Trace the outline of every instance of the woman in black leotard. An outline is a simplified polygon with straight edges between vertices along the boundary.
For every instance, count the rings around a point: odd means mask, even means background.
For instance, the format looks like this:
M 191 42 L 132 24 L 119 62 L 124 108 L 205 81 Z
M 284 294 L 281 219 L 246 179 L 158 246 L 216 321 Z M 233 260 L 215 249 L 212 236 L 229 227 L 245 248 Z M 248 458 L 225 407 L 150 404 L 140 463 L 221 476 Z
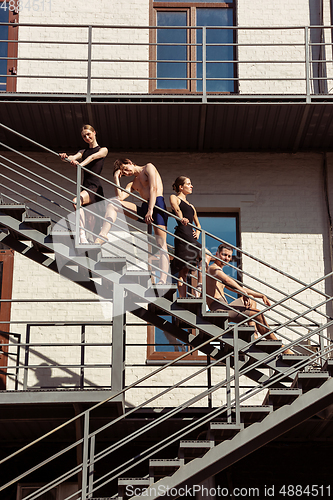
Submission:
M 172 274 L 179 272 L 178 290 L 180 297 L 186 297 L 186 280 L 189 270 L 188 264 L 201 267 L 201 244 L 197 241 L 200 234 L 199 230 L 201 226 L 197 214 L 195 207 L 187 201 L 186 196 L 192 193 L 193 187 L 190 179 L 184 176 L 179 176 L 173 184 L 173 188 L 178 195 L 170 195 L 170 203 L 174 214 L 181 219 L 177 224 L 175 231 L 175 257 L 172 262 L 171 267 Z M 198 274 L 198 281 L 197 288 L 201 289 L 202 285 L 201 273 L 199 269 Z M 206 264 L 211 260 L 211 254 L 207 251 Z M 198 229 L 194 230 L 188 223 L 196 225 Z M 186 241 L 180 240 L 177 236 L 181 238 Z
M 80 194 L 80 200 L 81 206 L 93 204 L 99 202 L 97 206 L 102 205 L 99 210 L 97 208 L 97 214 L 104 216 L 105 212 L 104 203 L 101 203 L 104 195 L 102 186 L 99 179 L 95 174 L 100 175 L 102 171 L 104 160 L 108 153 L 107 147 L 100 147 L 97 142 L 95 129 L 90 125 L 84 125 L 81 129 L 81 135 L 83 139 L 89 146 L 87 149 L 81 150 L 74 155 L 69 156 L 65 153 L 59 154 L 62 160 L 69 160 L 73 166 L 79 164 L 91 171 L 84 171 L 82 186 L 88 190 L 83 189 Z M 89 213 L 85 214 L 83 208 L 80 211 L 80 243 L 88 243 L 86 235 L 85 227 L 91 231 L 99 233 L 99 228 L 94 228 L 95 218 L 93 214 Z M 73 204 L 76 209 L 76 196 L 73 200 Z

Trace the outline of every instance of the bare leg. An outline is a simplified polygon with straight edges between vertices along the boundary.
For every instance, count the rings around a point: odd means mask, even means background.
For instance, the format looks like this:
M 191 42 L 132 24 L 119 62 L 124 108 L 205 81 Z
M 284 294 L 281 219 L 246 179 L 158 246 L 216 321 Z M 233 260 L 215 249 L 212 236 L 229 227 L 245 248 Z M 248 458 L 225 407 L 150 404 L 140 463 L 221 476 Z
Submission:
M 267 321 L 264 315 L 265 314 L 259 314 L 256 318 L 256 319 L 259 323 L 254 322 L 254 321 L 248 323 L 253 325 L 254 324 L 256 331 L 263 335 L 270 331 Z M 259 312 L 259 311 L 256 307 L 256 303 L 253 301 L 251 301 L 251 316 Z M 270 333 L 264 337 L 267 339 L 274 340 L 278 340 L 278 339 L 274 333 Z M 294 354 L 292 353 L 294 352 L 289 349 L 284 350 L 284 354 Z M 255 335 L 255 338 L 257 338 L 257 335 Z
M 79 231 L 80 239 L 80 243 L 88 243 L 88 241 L 86 237 L 86 233 L 84 229 L 86 226 L 86 217 L 84 212 L 84 208 L 80 208 L 80 227 Z M 83 206 L 91 203 L 91 199 L 90 194 L 86 191 L 82 191 L 80 194 L 80 205 L 83 207 Z M 76 205 L 77 199 L 76 196 L 73 200 L 73 205 L 76 210 Z
M 119 210 L 124 210 L 127 216 L 137 220 L 136 211 L 137 211 L 137 207 L 134 203 L 123 201 L 117 201 L 117 203 L 109 203 L 106 210 L 105 219 L 103 223 L 102 228 L 99 234 L 100 237 L 96 238 L 95 243 L 100 244 L 104 244 L 107 240 L 107 236 L 110 230 L 112 225 L 116 220 Z M 126 208 L 132 211 L 126 211 Z M 135 214 L 131 213 L 131 212 L 135 212 Z
M 159 262 L 160 272 L 160 276 L 159 283 L 166 283 L 167 279 L 167 275 L 169 268 L 169 256 L 167 251 L 166 234 L 165 229 L 167 228 L 164 226 L 154 226 L 154 231 L 157 244 L 160 250 L 160 258 Z
M 188 272 L 188 268 L 185 267 L 179 271 L 179 276 L 178 287 L 179 297 L 181 298 L 185 298 L 186 296 L 186 281 Z

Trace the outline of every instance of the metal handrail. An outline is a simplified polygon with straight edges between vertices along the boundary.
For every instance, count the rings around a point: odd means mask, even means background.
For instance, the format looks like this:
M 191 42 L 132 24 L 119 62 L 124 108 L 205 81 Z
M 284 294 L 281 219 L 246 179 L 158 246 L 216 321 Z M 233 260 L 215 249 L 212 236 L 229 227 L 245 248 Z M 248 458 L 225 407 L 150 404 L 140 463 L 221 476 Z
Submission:
M 37 29 L 43 28 L 52 29 L 57 28 L 65 33 L 69 29 L 79 30 L 83 39 L 75 41 L 65 39 L 49 40 L 27 39 L 28 35 L 21 39 L 9 41 L 16 46 L 24 45 L 75 46 L 87 48 L 87 56 L 82 58 L 78 52 L 78 58 L 54 57 L 55 56 L 41 58 L 39 52 L 34 58 L 30 53 L 27 57 L 8 56 L 0 59 L 16 62 L 32 61 L 63 62 L 70 64 L 86 63 L 86 67 L 81 74 L 78 70 L 74 75 L 43 74 L 43 68 L 35 74 L 28 73 L 24 74 L 19 72 L 14 75 L 0 75 L 4 78 L 21 80 L 26 79 L 46 79 L 79 80 L 86 81 L 86 90 L 83 94 L 87 102 L 91 102 L 92 98 L 100 94 L 92 91 L 92 82 L 97 80 L 102 81 L 115 80 L 151 82 L 157 83 L 161 80 L 202 82 L 203 90 L 196 93 L 202 96 L 202 102 L 206 102 L 209 95 L 206 84 L 210 81 L 241 82 L 263 82 L 272 81 L 299 82 L 299 88 L 295 88 L 294 95 L 305 96 L 308 102 L 316 91 L 310 88 L 312 83 L 321 80 L 332 80 L 329 74 L 325 77 L 312 75 L 312 64 L 329 64 L 333 61 L 327 58 L 318 60 L 316 55 L 311 55 L 311 48 L 332 46 L 332 42 L 312 42 L 308 33 L 318 30 L 331 30 L 331 26 L 326 25 L 276 26 L 153 26 L 82 24 L 82 25 L 22 23 L 0 23 L 3 26 Z M 112 63 L 121 64 L 131 64 L 135 63 L 154 64 L 162 63 L 183 64 L 201 64 L 203 68 L 203 77 L 193 76 L 151 76 L 148 72 L 144 75 L 139 74 L 128 76 L 121 70 L 115 75 L 97 75 L 92 64 Z M 202 59 L 197 54 L 193 60 L 187 55 L 185 60 L 171 59 L 160 60 L 156 57 L 118 58 L 93 56 L 92 47 L 143 47 L 156 49 L 160 46 L 183 47 L 202 47 Z M 149 33 L 164 30 L 184 30 L 196 33 L 200 30 L 203 34 L 202 42 L 192 42 L 185 43 L 148 41 L 129 41 L 124 42 L 119 39 L 115 41 L 102 40 L 92 36 L 100 29 L 119 32 L 138 31 Z M 211 77 L 206 75 L 206 67 L 209 63 L 236 65 L 240 67 L 255 63 L 267 65 L 278 64 L 299 65 L 301 73 L 291 76 L 284 76 L 272 74 L 253 77 L 247 73 L 229 78 L 219 75 Z M 251 48 L 256 47 L 264 49 L 272 47 L 282 48 L 287 47 L 298 48 L 305 53 L 293 58 L 278 58 L 274 53 L 270 59 L 264 54 L 262 59 L 244 59 L 241 54 L 233 55 L 232 59 L 218 59 L 211 61 L 206 56 L 206 48 L 219 46 L 234 49 Z M 204 33 L 211 30 L 235 33 L 241 32 L 243 36 L 248 33 L 257 34 L 257 41 L 243 40 L 220 42 L 213 42 L 207 41 Z M 274 42 L 258 39 L 264 33 L 276 32 L 297 34 L 298 39 L 287 42 L 283 39 Z M 259 95 L 263 93 L 259 86 L 246 92 L 231 92 L 229 98 L 236 94 Z M 277 95 L 274 88 L 272 92 L 265 90 L 264 94 Z M 103 92 L 108 95 L 113 94 L 108 87 Z M 0 44 L 9 42 L 6 40 L 0 40 Z M 279 94 L 287 94 L 283 88 Z M 124 93 L 120 86 L 118 94 Z M 74 90 L 72 94 L 81 95 Z M 228 95 L 224 95 L 224 99 L 228 99 Z M 30 86 L 27 91 L 31 94 Z M 3 94 L 12 94 L 7 91 Z M 149 95 L 148 91 L 142 93 Z
M 239 249 L 228 243 L 231 247 L 235 249 L 236 251 L 248 256 L 253 259 L 281 274 L 286 276 L 296 282 L 303 284 L 303 282 L 291 276 L 283 271 L 279 270 L 270 264 L 268 264 L 254 256 L 244 251 Z M 132 196 L 136 199 L 140 201 L 146 201 L 142 197 L 135 193 L 130 192 L 121 186 L 118 186 L 113 182 L 107 179 L 100 175 L 96 174 L 96 177 L 113 186 Z M 0 124 L 2 127 L 18 136 L 27 140 L 58 157 L 59 157 L 59 154 L 48 148 L 15 131 L 4 125 Z M 195 230 L 199 229 L 201 233 L 213 238 L 220 243 L 226 243 L 225 241 L 199 228 L 192 224 L 188 224 Z M 89 170 L 79 165 L 77 175 L 78 182 L 77 187 L 77 196 L 78 200 L 80 199 L 79 195 L 80 189 L 80 183 L 79 179 L 81 178 L 80 173 L 81 168 L 86 171 Z M 59 175 L 63 178 L 67 179 L 67 177 L 50 168 L 51 167 L 46 167 L 48 171 L 53 172 Z M 280 293 L 286 295 L 286 293 L 274 287 L 267 283 L 264 283 L 268 286 L 276 290 Z M 152 242 L 150 242 L 151 246 L 156 250 L 160 250 L 158 246 Z M 167 212 L 168 214 L 171 217 L 179 221 L 180 219 L 176 216 Z M 197 267 L 190 265 L 189 264 L 189 268 L 193 270 L 197 270 Z M 138 231 L 145 235 L 145 231 L 137 228 L 134 228 Z M 251 275 L 250 277 L 256 279 L 257 281 L 262 283 L 262 280 L 258 279 L 258 278 Z M 249 273 L 247 273 L 242 270 L 237 269 L 238 272 L 249 275 Z M 159 270 L 158 266 L 151 264 L 151 265 L 155 270 Z M 134 226 L 128 221 L 128 226 L 133 228 Z M 306 306 L 306 304 L 296 299 L 296 301 L 301 303 L 302 305 Z M 231 268 L 236 269 L 235 267 L 230 264 L 227 265 Z M 92 213 L 90 210 L 84 207 L 85 211 Z M 320 291 L 317 291 L 327 297 L 329 296 Z M 53 211 L 54 214 L 59 217 L 61 215 Z M 171 235 L 183 241 L 185 241 L 175 235 Z M 175 278 L 169 273 L 167 273 L 170 278 Z M 93 231 L 88 231 L 96 237 L 97 235 L 92 232 Z M 11 150 L 21 154 L 20 152 L 10 148 Z M 40 162 L 36 162 L 40 166 L 44 167 Z M 20 185 L 22 188 L 30 190 L 24 186 Z M 121 248 L 115 244 L 113 245 L 119 249 Z M 172 234 L 166 230 L 165 232 L 170 235 Z M 38 192 L 33 191 L 33 193 L 39 195 Z M 117 223 L 112 224 L 118 228 Z M 324 315 L 322 312 L 317 311 L 319 314 Z M 146 237 L 141 241 L 146 242 Z M 166 212 L 164 209 L 159 209 L 163 212 Z M 65 199 L 67 198 L 62 195 L 59 195 Z M 36 203 L 41 207 L 44 205 Z M 79 227 L 78 219 L 77 221 L 77 227 Z M 185 263 L 187 263 L 181 259 L 178 259 Z M 71 180 L 72 184 L 76 181 Z M 53 193 L 57 193 L 55 191 L 51 190 Z M 191 243 L 185 242 L 191 246 Z M 26 158 L 30 158 L 25 155 L 24 156 Z M 47 211 L 51 211 L 49 207 Z M 203 263 L 205 260 L 203 255 L 203 257 Z M 104 196 L 104 200 L 109 201 L 105 198 Z M 153 222 L 152 226 L 156 225 Z M 142 238 L 138 237 L 139 241 Z M 33 203 L 35 201 L 30 199 Z M 292 312 L 295 313 L 294 309 Z

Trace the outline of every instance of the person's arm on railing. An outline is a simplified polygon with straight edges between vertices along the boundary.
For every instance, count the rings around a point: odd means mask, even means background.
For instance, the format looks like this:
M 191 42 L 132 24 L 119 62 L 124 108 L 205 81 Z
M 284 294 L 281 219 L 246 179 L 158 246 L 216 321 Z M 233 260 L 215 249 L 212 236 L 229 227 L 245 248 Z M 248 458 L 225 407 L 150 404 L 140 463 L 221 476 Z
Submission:
M 80 150 L 74 155 L 67 155 L 67 153 L 59 153 L 61 160 L 65 161 L 69 161 L 72 165 L 76 165 L 82 157 L 83 153 L 84 150 Z
M 217 268 L 214 272 L 214 277 L 221 281 L 225 286 L 229 290 L 234 291 L 244 296 L 243 298 L 245 306 L 250 306 L 250 299 L 246 295 L 250 295 L 253 297 L 262 299 L 265 305 L 270 306 L 271 304 L 267 297 L 263 294 L 259 292 L 256 292 L 246 287 L 239 285 L 236 281 L 221 270 Z
M 193 219 L 194 223 L 197 228 L 198 229 L 193 229 L 193 235 L 195 239 L 199 239 L 200 235 L 201 224 L 200 224 L 195 207 L 192 204 L 191 206 L 194 211 L 194 215 Z

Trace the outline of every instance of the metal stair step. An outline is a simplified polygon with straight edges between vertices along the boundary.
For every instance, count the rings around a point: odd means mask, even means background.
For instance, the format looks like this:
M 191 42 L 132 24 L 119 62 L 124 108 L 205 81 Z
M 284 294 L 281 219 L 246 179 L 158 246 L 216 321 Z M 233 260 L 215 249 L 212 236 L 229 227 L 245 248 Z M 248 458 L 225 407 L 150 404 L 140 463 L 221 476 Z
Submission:
M 213 440 L 181 440 L 179 446 L 179 456 L 181 459 L 192 458 L 198 457 L 205 453 L 209 450 L 214 447 L 215 444 Z
M 125 498 L 129 498 L 128 493 L 131 493 L 132 489 L 139 490 L 136 493 L 142 492 L 152 484 L 154 478 L 141 477 L 137 478 L 126 477 L 122 478 L 118 478 L 118 499 L 120 500 Z M 128 487 L 130 487 L 130 491 L 127 491 Z
M 269 389 L 267 394 L 263 402 L 264 405 L 273 405 L 274 409 L 278 408 L 286 404 L 290 404 L 302 394 L 302 390 L 299 388 L 291 387 L 285 388 L 273 388 Z
M 215 440 L 219 440 L 219 441 L 227 439 L 231 439 L 236 434 L 244 428 L 244 423 L 237 424 L 234 422 L 210 422 L 210 430 Z
M 184 460 L 180 458 L 175 458 L 173 459 L 150 459 L 149 462 L 150 477 L 153 477 L 154 479 L 170 475 L 180 468 L 184 464 Z
M 51 219 L 47 217 L 24 217 L 23 221 L 25 225 L 40 232 L 45 235 L 49 235 L 52 228 L 51 223 Z
M 309 355 L 298 354 L 294 353 L 296 354 L 282 354 L 282 360 L 290 365 L 292 365 L 305 360 L 311 356 Z
M 176 300 L 176 304 L 196 314 L 200 313 L 203 301 L 202 298 L 177 298 Z
M 0 216 L 3 215 L 8 215 L 20 221 L 24 220 L 23 219 L 23 216 L 26 212 L 26 206 L 22 204 L 0 204 Z
M 240 405 L 240 418 L 242 423 L 246 426 L 258 422 L 262 421 L 267 415 L 273 412 L 273 406 L 269 405 Z M 235 413 L 235 408 L 233 408 L 231 413 Z
M 330 376 L 333 376 L 333 359 L 330 359 L 326 360 L 323 366 L 322 370 L 328 372 Z
M 330 376 L 329 372 L 318 370 L 314 370 L 309 372 L 298 372 L 292 384 L 292 387 L 296 387 L 302 389 L 303 393 L 310 391 L 312 389 L 320 387 Z
M 220 327 L 220 328 L 225 329 L 228 327 L 228 312 L 223 311 L 219 312 L 207 311 L 206 312 L 202 312 L 202 317 L 206 319 L 213 324 Z
M 149 478 L 145 478 L 141 477 L 137 478 L 127 477 L 123 477 L 125 478 L 118 478 L 118 484 L 119 486 L 134 485 L 149 486 L 151 481 L 150 480 Z
M 267 339 L 269 340 L 264 339 L 260 339 L 254 344 L 263 351 L 267 353 L 271 353 L 276 351 L 282 347 L 282 341 L 280 340 L 273 340 Z

